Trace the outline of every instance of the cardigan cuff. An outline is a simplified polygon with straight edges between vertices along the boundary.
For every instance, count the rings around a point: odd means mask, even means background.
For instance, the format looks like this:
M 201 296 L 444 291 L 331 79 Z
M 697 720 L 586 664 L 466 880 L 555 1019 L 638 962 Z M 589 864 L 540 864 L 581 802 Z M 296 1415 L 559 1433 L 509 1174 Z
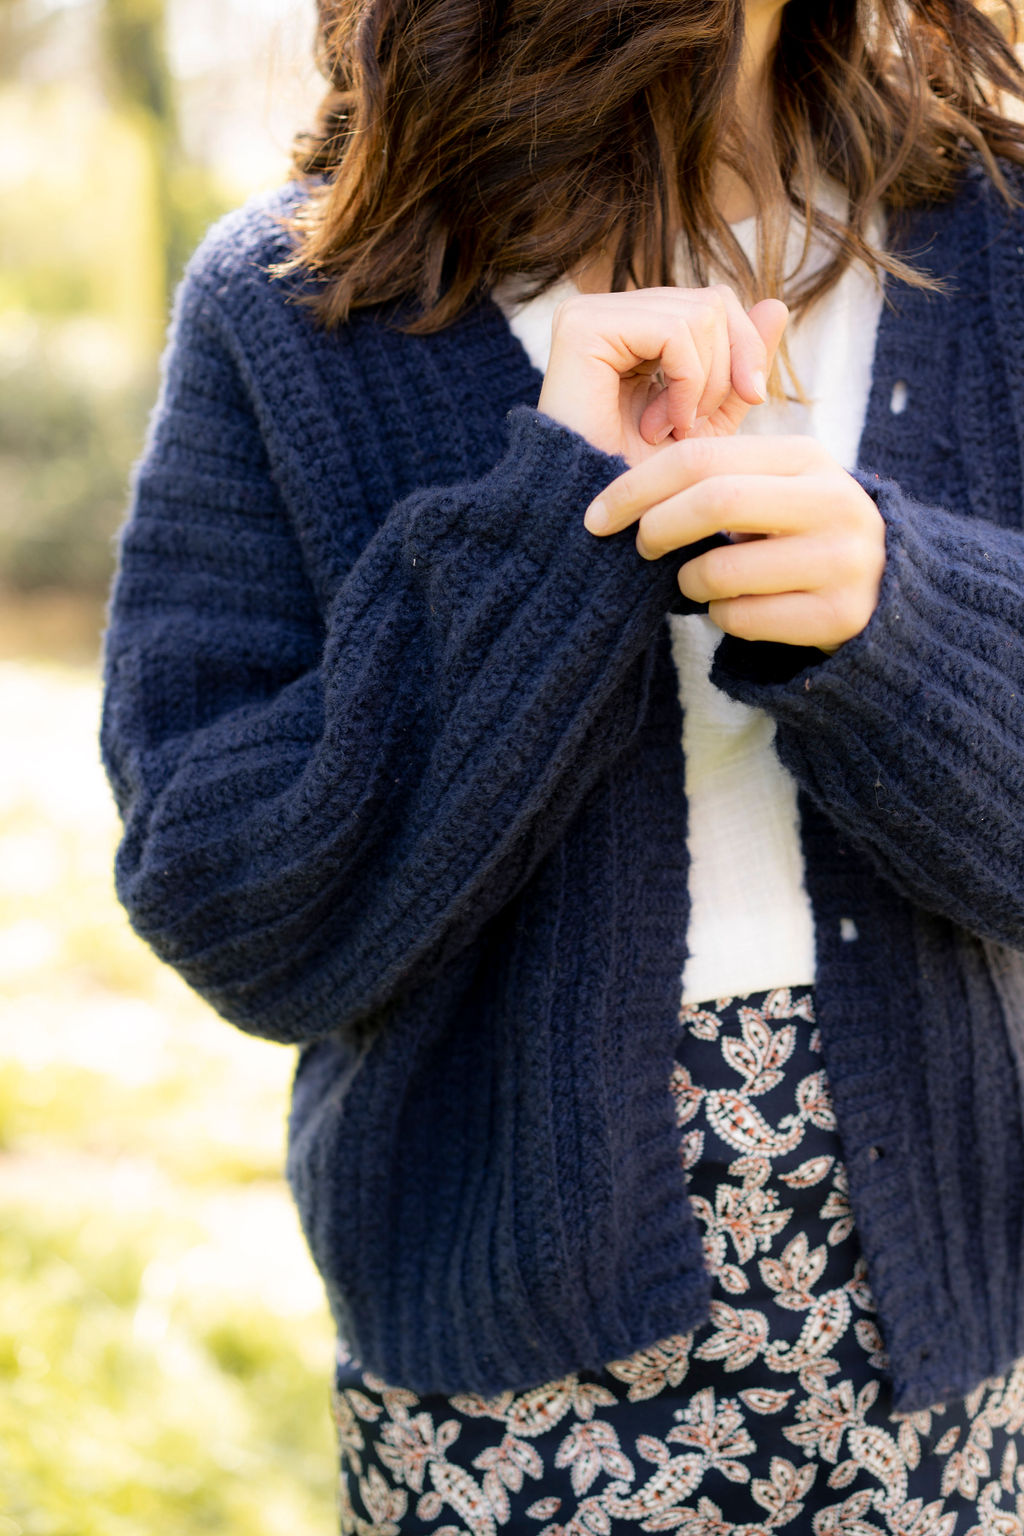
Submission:
M 474 686 L 500 687 L 505 667 L 498 659 L 505 652 L 521 698 L 527 677 L 550 677 L 563 668 L 567 677 L 596 669 L 605 684 L 644 648 L 667 613 L 700 611 L 678 591 L 678 569 L 701 545 L 648 562 L 637 554 L 633 528 L 603 538 L 590 534 L 582 524 L 586 507 L 625 467 L 625 461 L 596 449 L 580 435 L 530 407 L 520 406 L 509 413 L 507 451 L 483 478 L 447 491 L 425 490 L 412 499 L 402 542 L 409 583 L 423 591 L 442 690 L 451 698 Z
M 580 434 L 529 406 L 518 406 L 508 413 L 508 438 L 504 455 L 487 475 L 469 485 L 456 487 L 447 495 L 428 489 L 410 520 L 407 543 L 412 554 L 433 551 L 450 573 L 471 561 L 477 598 L 484 560 L 527 593 L 538 581 L 618 592 L 620 603 L 657 587 L 663 608 L 682 602 L 685 612 L 699 610 L 679 593 L 676 575 L 684 559 L 692 558 L 697 546 L 646 562 L 636 553 L 634 528 L 598 538 L 583 527 L 583 515 L 590 502 L 628 467 L 624 459 L 595 448 Z
M 922 687 L 950 687 L 949 706 L 955 712 L 971 694 L 963 672 L 980 666 L 975 656 L 981 632 L 989 627 L 986 615 L 963 606 L 967 586 L 990 580 L 994 574 L 992 555 L 984 548 L 986 524 L 967 524 L 944 511 L 914 503 L 894 483 L 862 469 L 853 476 L 876 504 L 886 526 L 886 559 L 877 606 L 865 628 L 830 654 L 818 648 L 725 637 L 717 649 L 711 676 L 714 683 L 735 698 L 802 727 L 835 725 L 837 704 L 863 702 L 873 716 L 878 708 L 893 711 L 892 717 L 921 695 Z M 985 685 L 979 677 L 979 696 L 985 697 Z
M 710 680 L 731 696 L 771 714 L 777 722 L 777 748 L 784 763 L 839 830 L 872 850 L 883 872 L 906 895 L 977 934 L 1014 947 L 1024 947 L 1024 841 L 1019 812 L 1020 765 L 1024 751 L 1020 704 L 1024 678 L 1020 633 L 1024 625 L 1024 541 L 1019 532 L 911 502 L 895 483 L 862 473 L 856 477 L 875 501 L 886 523 L 887 560 L 877 607 L 866 628 L 831 655 L 725 637 L 716 654 Z

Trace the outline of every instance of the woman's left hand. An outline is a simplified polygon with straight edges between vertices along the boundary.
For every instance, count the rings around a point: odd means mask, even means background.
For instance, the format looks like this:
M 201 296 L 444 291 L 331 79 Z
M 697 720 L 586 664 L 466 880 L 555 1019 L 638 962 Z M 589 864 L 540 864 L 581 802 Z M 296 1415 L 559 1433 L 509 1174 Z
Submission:
M 593 534 L 610 534 L 637 523 L 637 550 L 644 559 L 654 559 L 722 531 L 733 540 L 684 563 L 679 572 L 679 589 L 693 601 L 707 604 L 710 617 L 722 630 L 743 639 L 775 641 L 833 651 L 864 628 L 876 608 L 885 561 L 885 524 L 869 495 L 813 438 L 798 436 L 695 437 L 669 444 L 613 481 L 587 511 L 584 523 Z

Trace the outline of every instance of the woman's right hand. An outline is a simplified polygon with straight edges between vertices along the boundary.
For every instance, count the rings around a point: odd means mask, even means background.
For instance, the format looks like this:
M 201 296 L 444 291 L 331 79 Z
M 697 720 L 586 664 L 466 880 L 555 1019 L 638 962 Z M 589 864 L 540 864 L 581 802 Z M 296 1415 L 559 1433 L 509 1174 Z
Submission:
M 581 294 L 562 303 L 554 315 L 550 359 L 538 405 L 539 411 L 576 431 L 604 452 L 624 457 L 630 466 L 643 462 L 670 439 L 734 434 L 750 407 L 766 399 L 766 380 L 788 319 L 787 307 L 777 299 L 762 300 L 747 313 L 731 288 L 719 285 L 703 289 L 651 288 L 611 294 Z

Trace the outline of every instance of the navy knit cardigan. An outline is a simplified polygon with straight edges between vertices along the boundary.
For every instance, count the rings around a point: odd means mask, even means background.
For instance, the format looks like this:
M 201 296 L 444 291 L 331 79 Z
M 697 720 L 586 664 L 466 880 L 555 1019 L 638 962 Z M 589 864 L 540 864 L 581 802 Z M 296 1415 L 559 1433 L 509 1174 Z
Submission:
M 623 466 L 535 411 L 540 378 L 489 300 L 437 336 L 410 338 L 373 309 L 326 334 L 266 266 L 288 249 L 278 218 L 297 196 L 288 188 L 219 223 L 194 257 L 177 298 L 164 377 L 122 542 L 107 638 L 103 753 L 125 824 L 116 881 L 136 930 L 226 1018 L 254 1034 L 299 1045 L 287 1173 L 337 1321 L 367 1368 L 420 1392 L 519 1388 L 612 1360 L 705 1319 L 710 1296 L 668 1092 L 688 923 L 686 813 L 680 719 L 665 613 L 689 611 L 675 583 L 682 555 L 642 562 L 628 532 L 599 541 L 582 528 L 585 505 Z M 1024 504 L 1024 223 L 972 169 L 954 203 L 917 214 L 896 239 L 948 285 L 941 297 L 889 285 L 857 473 L 887 522 L 888 561 L 878 609 L 865 631 L 833 654 L 725 639 L 712 676 L 730 694 L 774 716 L 779 754 L 799 783 L 803 851 L 816 924 L 818 1011 L 854 1208 L 901 1411 L 959 1395 L 1024 1353 L 1024 964 Z

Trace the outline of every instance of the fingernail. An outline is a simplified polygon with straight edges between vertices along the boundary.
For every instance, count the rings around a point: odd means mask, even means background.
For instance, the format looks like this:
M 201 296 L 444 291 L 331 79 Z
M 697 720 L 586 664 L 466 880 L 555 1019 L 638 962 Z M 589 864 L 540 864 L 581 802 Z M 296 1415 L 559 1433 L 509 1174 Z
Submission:
M 610 526 L 610 518 L 604 503 L 597 499 L 588 508 L 584 517 L 584 526 L 590 533 L 597 534 L 604 532 Z
M 658 446 L 670 436 L 674 429 L 673 424 L 669 421 L 655 437 L 653 441 L 653 446 Z
M 758 370 L 752 374 L 751 381 L 754 389 L 762 403 L 767 400 L 767 382 L 766 377 L 763 371 Z

